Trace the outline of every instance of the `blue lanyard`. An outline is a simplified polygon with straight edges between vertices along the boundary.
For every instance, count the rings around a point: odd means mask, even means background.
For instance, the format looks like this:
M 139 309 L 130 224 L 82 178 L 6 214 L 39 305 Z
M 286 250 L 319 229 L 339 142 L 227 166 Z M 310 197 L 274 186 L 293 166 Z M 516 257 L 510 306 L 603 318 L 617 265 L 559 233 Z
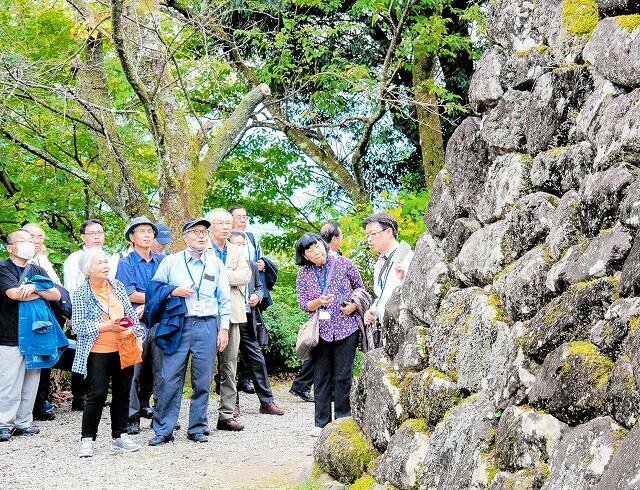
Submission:
M 204 250 L 203 252 L 201 260 L 203 264 L 203 268 L 201 274 L 198 285 L 196 286 L 195 281 L 188 265 L 186 255 L 186 251 L 183 255 L 184 263 L 192 283 L 196 288 L 197 301 L 200 301 L 199 294 L 199 290 L 201 286 L 203 279 L 206 266 L 206 259 L 205 261 L 206 256 Z
M 325 263 L 325 268 L 322 275 L 319 272 L 320 269 L 314 265 L 312 268 L 313 271 L 321 291 L 321 295 L 325 294 L 326 290 L 329 271 L 329 259 Z

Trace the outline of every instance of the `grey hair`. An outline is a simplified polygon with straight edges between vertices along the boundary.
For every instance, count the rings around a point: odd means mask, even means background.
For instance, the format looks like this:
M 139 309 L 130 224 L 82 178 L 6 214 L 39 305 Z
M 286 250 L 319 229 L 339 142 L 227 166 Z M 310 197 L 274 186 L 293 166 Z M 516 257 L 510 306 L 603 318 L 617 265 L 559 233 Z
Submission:
M 207 213 L 205 218 L 211 222 L 213 221 L 213 219 L 214 215 L 219 214 L 223 214 L 226 216 L 232 216 L 230 212 L 223 208 L 215 208 Z
M 100 248 L 91 248 L 84 251 L 80 256 L 78 263 L 78 269 L 82 272 L 84 276 L 88 277 L 91 269 L 91 265 L 94 259 L 100 255 L 102 255 L 108 258 L 108 255 Z
M 23 225 L 22 230 L 27 231 L 28 233 L 28 229 L 31 228 L 35 228 L 41 231 L 45 237 L 46 239 L 46 234 L 43 228 L 37 223 L 30 222 Z

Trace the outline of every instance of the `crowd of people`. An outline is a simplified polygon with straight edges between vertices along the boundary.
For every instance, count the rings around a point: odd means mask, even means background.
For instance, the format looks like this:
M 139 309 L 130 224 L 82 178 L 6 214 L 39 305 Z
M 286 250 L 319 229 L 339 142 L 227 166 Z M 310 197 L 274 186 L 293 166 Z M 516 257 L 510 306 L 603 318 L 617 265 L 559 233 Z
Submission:
M 219 397 L 217 431 L 239 431 L 245 429 L 240 420 L 239 390 L 257 394 L 261 414 L 281 416 L 286 413 L 274 400 L 262 349 L 269 335 L 261 313 L 273 303 L 269 293 L 277 278 L 278 266 L 262 253 L 258 237 L 247 229 L 249 220 L 244 206 L 234 206 L 229 209 L 214 209 L 203 218 L 190 219 L 182 225 L 180 251 L 169 254 L 166 248 L 174 241 L 169 227 L 142 216 L 131 219 L 123 232 L 128 249 L 110 256 L 104 250 L 104 226 L 98 219 L 88 219 L 79 228 L 84 247 L 68 256 L 63 265 L 63 283 L 46 255 L 44 229 L 31 222 L 7 236 L 8 259 L 0 262 L 0 441 L 39 433 L 32 420 L 54 420 L 55 408 L 49 400 L 51 368 L 71 370 L 72 410 L 82 411 L 78 456 L 92 457 L 104 406 L 110 405 L 112 452 L 133 452 L 142 446 L 129 436 L 140 433 L 140 418 L 149 418 L 155 435 L 147 443 L 152 446 L 170 443 L 177 428 L 186 373 L 189 366 L 192 392 L 186 437 L 195 442 L 207 442 L 210 429 L 208 410 L 212 382 Z M 291 386 L 290 393 L 315 404 L 315 424 L 309 435 L 317 436 L 331 420 L 351 415 L 350 394 L 356 348 L 367 350 L 381 345 L 379 328 L 389 296 L 403 280 L 413 253 L 405 242 L 398 242 L 398 223 L 387 213 L 376 213 L 364 219 L 365 239 L 379 256 L 374 269 L 374 296 L 372 300 L 354 263 L 340 254 L 342 231 L 337 223 L 325 223 L 319 234 L 305 233 L 295 244 L 295 263 L 300 266 L 296 282 L 299 306 L 317 321 L 317 343 Z

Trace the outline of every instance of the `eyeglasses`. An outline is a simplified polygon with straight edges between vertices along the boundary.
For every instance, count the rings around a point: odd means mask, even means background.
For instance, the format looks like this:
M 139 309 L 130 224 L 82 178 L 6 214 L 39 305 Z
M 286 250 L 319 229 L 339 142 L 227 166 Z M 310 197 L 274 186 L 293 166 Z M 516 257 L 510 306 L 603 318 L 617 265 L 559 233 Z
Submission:
M 137 228 L 133 230 L 133 233 L 149 234 L 153 234 L 154 232 L 155 231 L 151 228 Z
M 234 215 L 234 219 L 241 221 L 247 220 L 248 218 L 248 216 L 246 215 L 236 215 L 238 214 Z
M 389 229 L 390 228 L 383 228 L 383 229 L 373 232 L 371 232 L 365 233 L 365 239 L 368 240 L 372 239 L 373 238 L 380 233 L 381 233 Z
M 83 233 L 84 235 L 89 236 L 102 236 L 104 235 L 104 231 L 95 231 L 91 232 L 87 232 Z
M 185 232 L 188 233 L 189 233 L 195 236 L 207 236 L 208 234 L 208 230 L 206 229 L 190 229 Z

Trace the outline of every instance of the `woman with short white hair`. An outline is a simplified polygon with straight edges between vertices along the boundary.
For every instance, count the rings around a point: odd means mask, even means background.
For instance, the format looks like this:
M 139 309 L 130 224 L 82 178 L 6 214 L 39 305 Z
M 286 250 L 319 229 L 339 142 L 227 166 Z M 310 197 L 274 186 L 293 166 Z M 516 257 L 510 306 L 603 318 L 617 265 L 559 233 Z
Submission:
M 130 389 L 134 370 L 133 366 L 122 368 L 118 344 L 121 340 L 131 335 L 142 337 L 145 333 L 129 300 L 124 285 L 116 279 L 109 279 L 109 258 L 101 249 L 93 248 L 85 251 L 79 259 L 79 268 L 86 278 L 73 294 L 72 328 L 77 335 L 77 349 L 72 370 L 82 374 L 87 378 L 87 397 L 82 420 L 82 436 L 78 456 L 83 457 L 93 457 L 93 447 L 109 386 L 111 383 L 112 401 L 110 408 L 112 436 L 111 448 L 113 452 L 130 452 L 140 450 L 140 445 L 131 440 L 127 434 L 127 427 Z

